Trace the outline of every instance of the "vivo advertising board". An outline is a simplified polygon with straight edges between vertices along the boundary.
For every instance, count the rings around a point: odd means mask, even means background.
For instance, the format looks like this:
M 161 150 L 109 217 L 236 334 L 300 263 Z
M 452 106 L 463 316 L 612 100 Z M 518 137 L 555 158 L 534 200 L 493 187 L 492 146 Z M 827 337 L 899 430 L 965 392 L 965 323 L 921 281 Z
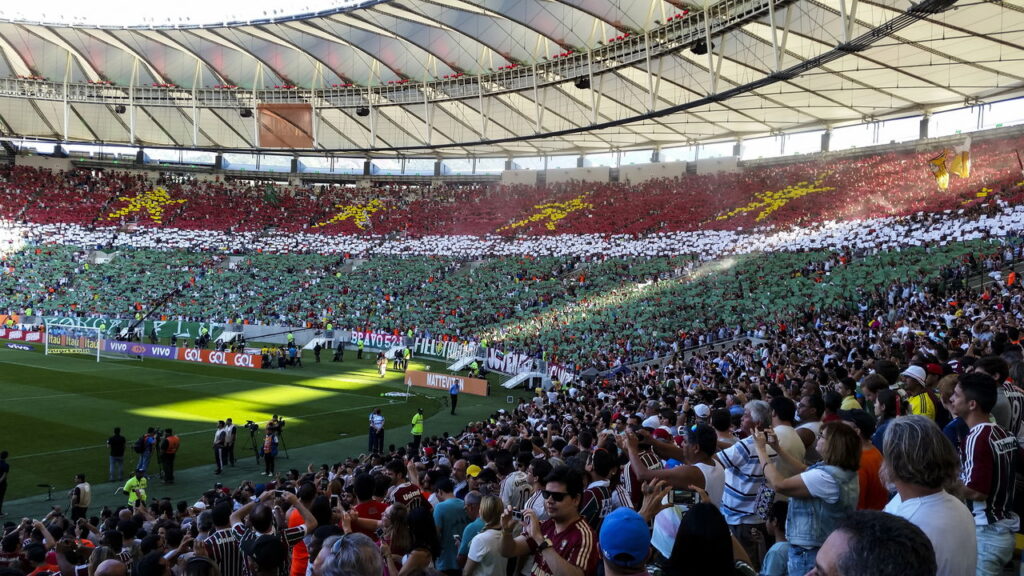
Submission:
M 168 346 L 155 345 L 137 342 L 130 342 L 107 340 L 103 340 L 103 348 L 105 352 L 124 354 L 146 357 L 166 359 L 172 360 L 177 359 L 177 348 Z

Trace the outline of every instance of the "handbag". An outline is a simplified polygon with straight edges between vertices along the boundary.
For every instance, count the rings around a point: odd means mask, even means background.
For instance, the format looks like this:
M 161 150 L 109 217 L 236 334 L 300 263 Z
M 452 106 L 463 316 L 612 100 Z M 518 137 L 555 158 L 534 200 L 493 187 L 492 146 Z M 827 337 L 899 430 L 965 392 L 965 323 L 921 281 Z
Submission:
M 776 491 L 771 487 L 766 479 L 762 479 L 758 493 L 755 500 L 754 513 L 764 521 L 767 521 L 770 509 L 775 499 Z

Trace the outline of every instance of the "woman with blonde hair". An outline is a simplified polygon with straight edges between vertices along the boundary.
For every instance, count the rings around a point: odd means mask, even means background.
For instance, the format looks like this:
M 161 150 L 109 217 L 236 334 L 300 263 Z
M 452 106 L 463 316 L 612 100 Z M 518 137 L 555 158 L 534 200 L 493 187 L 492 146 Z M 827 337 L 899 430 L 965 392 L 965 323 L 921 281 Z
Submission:
M 780 448 L 776 436 L 771 446 L 796 474 L 785 478 L 768 457 L 766 435 L 762 432 L 755 433 L 755 443 L 759 459 L 764 467 L 765 479 L 778 494 L 790 498 L 786 527 L 786 537 L 790 544 L 788 563 L 788 574 L 806 574 L 814 568 L 818 551 L 839 522 L 856 508 L 859 495 L 858 472 L 862 449 L 860 436 L 854 428 L 841 422 L 829 422 L 821 426 L 816 446 L 822 461 L 807 468 L 802 461 Z
M 501 554 L 501 531 L 500 520 L 502 512 L 502 502 L 498 497 L 491 495 L 482 497 L 479 513 L 485 524 L 483 529 L 473 539 L 470 544 L 468 559 L 463 572 L 464 576 L 504 576 L 506 567 L 506 560 Z

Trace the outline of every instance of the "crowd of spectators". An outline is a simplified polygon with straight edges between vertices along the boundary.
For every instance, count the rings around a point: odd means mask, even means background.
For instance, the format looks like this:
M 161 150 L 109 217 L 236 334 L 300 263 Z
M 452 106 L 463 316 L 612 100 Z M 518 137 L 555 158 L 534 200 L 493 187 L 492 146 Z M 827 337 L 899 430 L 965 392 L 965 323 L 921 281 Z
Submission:
M 908 280 L 873 289 L 874 297 L 850 310 L 812 309 L 766 329 L 761 340 L 744 339 L 690 354 L 672 353 L 667 364 L 537 391 L 533 399 L 474 423 L 374 453 L 339 456 L 334 466 L 281 475 L 197 494 L 196 502 L 153 501 L 72 521 L 55 511 L 40 520 L 6 525 L 0 562 L 21 573 L 165 575 L 169 573 L 315 574 L 596 574 L 600 563 L 606 574 L 805 574 L 1000 574 L 1012 559 L 1023 494 L 1016 490 L 1020 439 L 1024 432 L 1024 352 L 1019 322 L 1024 313 L 1022 284 L 1003 277 L 983 290 L 926 277 L 923 268 L 943 268 L 941 261 L 928 261 Z M 957 254 L 934 252 L 947 258 L 944 274 L 969 264 Z M 809 276 L 824 261 L 800 260 Z M 831 272 L 854 263 L 835 260 Z M 871 265 L 888 269 L 885 259 Z
M 139 173 L 81 170 L 58 172 L 18 165 L 0 170 L 1 218 L 36 224 L 72 223 L 99 230 L 131 226 L 189 232 L 304 235 L 298 245 L 317 251 L 319 240 L 331 244 L 333 236 L 383 238 L 480 237 L 613 236 L 633 238 L 701 231 L 782 230 L 816 224 L 910 216 L 919 212 L 955 211 L 983 196 L 1013 194 L 1022 178 L 1013 151 L 1024 146 L 1024 135 L 974 138 L 970 178 L 953 178 L 948 190 L 939 193 L 928 162 L 936 150 L 871 151 L 748 164 L 737 170 L 628 183 L 567 182 L 542 186 L 511 185 L 445 185 L 430 187 L 387 185 L 365 189 L 337 186 L 295 186 L 234 180 L 180 178 L 161 175 L 148 180 Z M 544 205 L 565 204 L 577 199 L 582 209 L 569 211 L 554 226 L 549 219 L 529 220 Z M 168 197 L 137 205 L 135 199 L 157 188 L 165 190 Z M 112 231 L 97 235 L 108 240 Z M 295 249 L 282 244 L 277 250 Z
M 832 166 L 854 190 L 885 193 L 896 208 L 876 212 L 815 191 L 804 195 L 832 213 L 869 219 L 824 221 L 794 204 L 774 206 L 780 222 L 808 226 L 739 231 L 737 222 L 666 234 L 640 217 L 625 221 L 622 238 L 583 228 L 576 235 L 508 238 L 446 235 L 460 220 L 441 200 L 429 200 L 441 224 L 415 223 L 423 237 L 319 235 L 220 220 L 217 184 L 195 190 L 167 220 L 189 224 L 130 232 L 70 218 L 52 224 L 25 217 L 34 208 L 6 209 L 17 221 L 6 241 L 29 246 L 2 252 L 4 309 L 93 316 L 139 310 L 140 301 L 178 290 L 170 305 L 175 315 L 197 318 L 209 302 L 220 301 L 226 320 L 287 323 L 336 319 L 337 325 L 481 339 L 571 365 L 616 369 L 613 374 L 559 384 L 481 421 L 373 453 L 340 455 L 333 466 L 272 476 L 199 493 L 195 502 L 149 501 L 135 490 L 131 506 L 98 511 L 79 504 L 74 521 L 57 508 L 41 519 L 6 522 L 0 542 L 0 572 L 38 576 L 304 576 L 455 574 L 565 576 L 671 574 L 1000 575 L 1012 561 L 1024 495 L 1016 472 L 1024 430 L 1024 286 L 1007 267 L 1019 261 L 1024 210 L 1011 186 L 1001 197 L 920 214 L 937 206 L 911 180 L 906 197 L 890 195 L 916 154 L 833 161 Z M 46 204 L 56 215 L 75 204 L 113 210 L 132 179 L 107 175 L 97 180 L 62 174 L 66 187 Z M 664 213 L 691 222 L 744 207 L 728 197 L 703 215 L 674 206 Z M 16 169 L 8 177 L 4 197 L 40 183 Z M 273 206 L 304 210 L 302 193 L 275 194 Z M 87 256 L 96 246 L 119 251 L 112 263 L 90 265 Z M 758 175 L 797 186 L 793 165 Z M 594 190 L 588 201 L 610 211 L 615 203 L 607 191 Z M 483 208 L 489 226 L 509 217 L 498 208 Z M 473 193 L 452 191 L 453 205 L 476 203 Z M 657 354 L 665 362 L 617 370 Z M 329 191 L 333 204 L 353 200 L 347 192 Z M 254 188 L 234 201 L 243 207 L 260 192 Z M 980 288 L 970 281 L 981 273 L 992 280 Z M 418 200 L 398 191 L 406 208 Z M 354 222 L 332 223 L 338 233 Z M 749 199 L 753 184 L 738 188 Z

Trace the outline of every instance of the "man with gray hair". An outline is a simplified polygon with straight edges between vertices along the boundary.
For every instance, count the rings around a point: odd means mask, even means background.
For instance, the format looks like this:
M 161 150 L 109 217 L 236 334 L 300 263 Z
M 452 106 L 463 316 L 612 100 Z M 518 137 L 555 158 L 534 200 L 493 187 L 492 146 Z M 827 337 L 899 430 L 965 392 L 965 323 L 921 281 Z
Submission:
M 373 540 L 361 533 L 350 533 L 342 536 L 333 536 L 324 541 L 323 545 L 313 564 L 312 573 L 316 576 L 359 576 L 383 574 L 383 567 L 381 554 Z
M 897 493 L 885 508 L 885 512 L 905 518 L 921 529 L 932 543 L 936 556 L 938 576 L 950 576 L 960 574 L 975 574 L 977 566 L 977 542 L 974 517 L 962 501 L 947 491 L 957 486 L 961 463 L 956 450 L 939 428 L 924 415 L 912 415 L 895 418 L 886 429 L 883 445 L 884 450 L 883 481 L 893 484 Z
M 732 446 L 717 453 L 715 457 L 725 469 L 725 485 L 721 509 L 732 533 L 747 552 L 754 565 L 758 570 L 767 551 L 765 516 L 775 495 L 764 479 L 764 467 L 759 460 L 754 445 L 753 432 L 772 430 L 772 412 L 768 403 L 756 399 L 747 403 L 744 407 L 741 425 L 745 438 Z M 773 461 L 778 457 L 769 445 L 769 459 Z

